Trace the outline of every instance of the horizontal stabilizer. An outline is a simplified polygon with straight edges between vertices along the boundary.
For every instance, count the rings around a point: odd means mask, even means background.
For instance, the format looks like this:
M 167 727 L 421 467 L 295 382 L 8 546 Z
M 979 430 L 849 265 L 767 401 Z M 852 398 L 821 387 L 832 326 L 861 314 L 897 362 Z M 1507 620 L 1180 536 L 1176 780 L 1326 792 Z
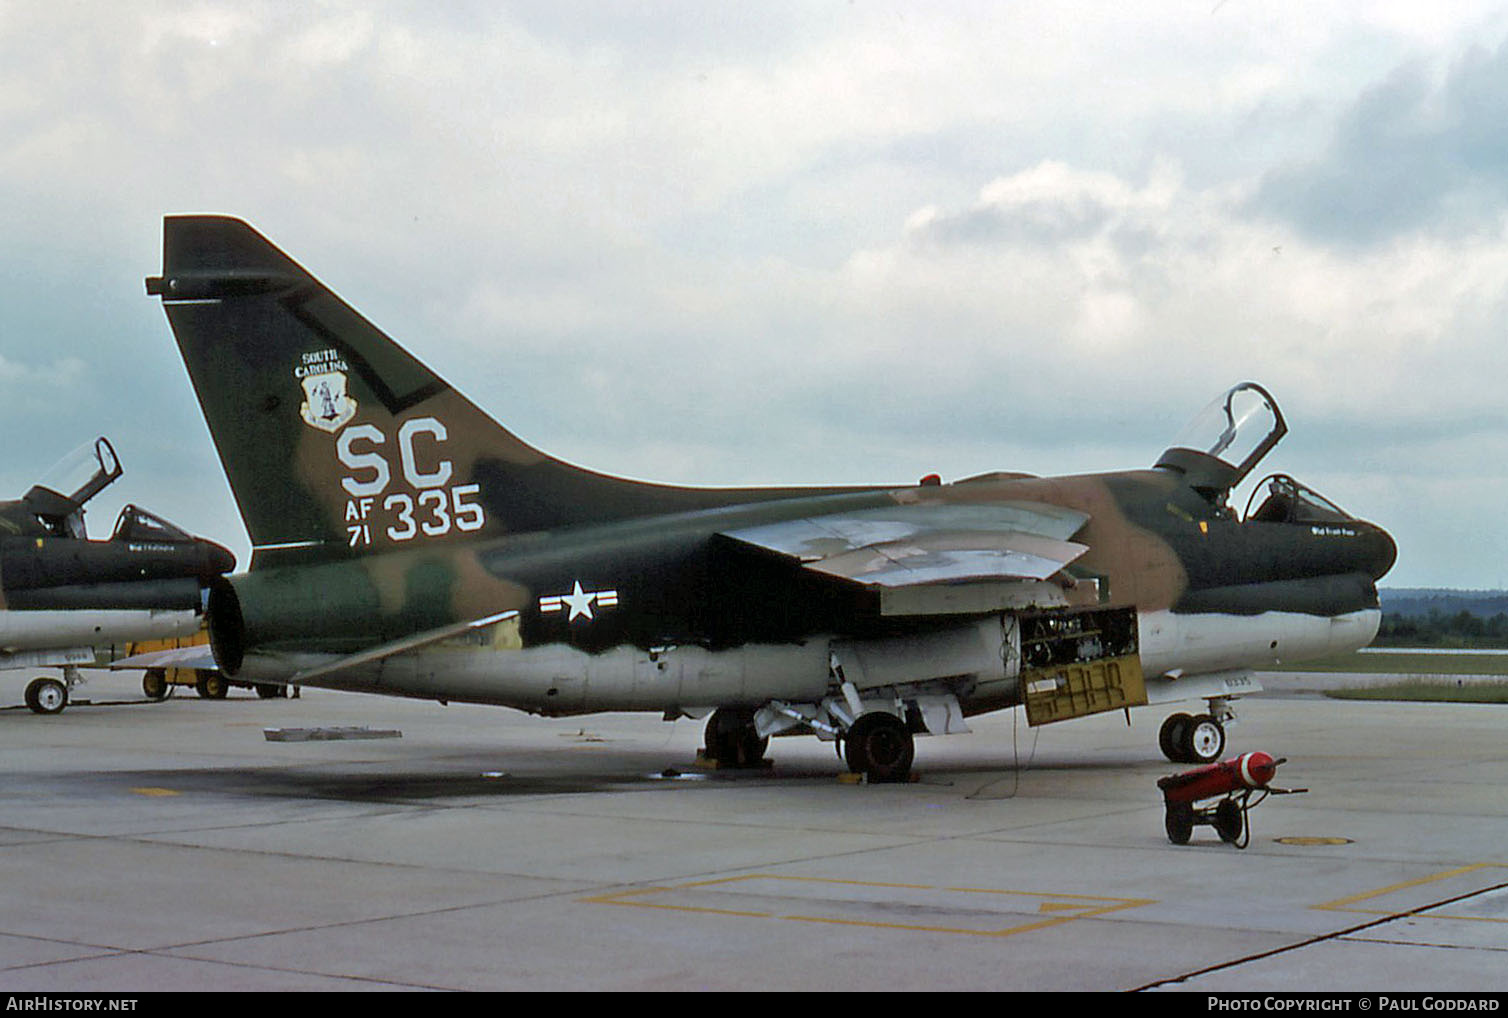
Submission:
M 484 628 L 517 616 L 518 611 L 506 611 L 485 617 L 447 625 L 384 643 L 315 667 L 298 672 L 286 681 L 291 684 L 298 684 L 317 678 L 358 667 Z

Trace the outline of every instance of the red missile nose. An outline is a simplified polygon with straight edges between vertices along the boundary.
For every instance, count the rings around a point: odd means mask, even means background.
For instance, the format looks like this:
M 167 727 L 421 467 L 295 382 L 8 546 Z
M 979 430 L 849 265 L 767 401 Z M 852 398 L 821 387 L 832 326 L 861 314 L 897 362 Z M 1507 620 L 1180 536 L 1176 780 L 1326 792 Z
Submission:
M 1243 783 L 1249 788 L 1263 788 L 1275 777 L 1278 761 L 1265 752 L 1256 751 L 1244 754 L 1237 759 L 1239 775 Z

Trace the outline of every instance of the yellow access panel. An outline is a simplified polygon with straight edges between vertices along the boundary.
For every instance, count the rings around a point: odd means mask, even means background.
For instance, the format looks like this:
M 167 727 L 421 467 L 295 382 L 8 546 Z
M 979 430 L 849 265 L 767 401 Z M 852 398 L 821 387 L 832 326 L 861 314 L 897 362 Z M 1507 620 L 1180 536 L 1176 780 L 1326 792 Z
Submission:
M 1138 656 L 1134 654 L 1079 663 L 1024 670 L 1021 676 L 1028 723 L 1035 726 L 1097 713 L 1147 704 L 1148 700 L 1142 668 Z
M 1021 613 L 1018 622 L 1021 694 L 1029 724 L 1034 726 L 1148 703 L 1145 681 L 1140 661 L 1138 623 L 1134 606 L 1096 606 L 1085 608 L 1060 608 Z

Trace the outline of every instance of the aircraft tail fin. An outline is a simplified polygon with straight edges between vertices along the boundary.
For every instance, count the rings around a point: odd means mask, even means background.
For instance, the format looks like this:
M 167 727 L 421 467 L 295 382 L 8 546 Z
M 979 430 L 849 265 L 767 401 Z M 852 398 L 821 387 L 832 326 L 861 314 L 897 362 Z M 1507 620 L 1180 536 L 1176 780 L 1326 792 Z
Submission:
M 148 294 L 160 296 L 252 543 L 253 567 L 346 557 L 463 538 L 524 532 L 783 495 L 781 491 L 674 488 L 600 475 L 553 459 L 511 434 L 246 223 L 224 216 L 175 216 L 165 219 L 163 274 L 147 280 Z

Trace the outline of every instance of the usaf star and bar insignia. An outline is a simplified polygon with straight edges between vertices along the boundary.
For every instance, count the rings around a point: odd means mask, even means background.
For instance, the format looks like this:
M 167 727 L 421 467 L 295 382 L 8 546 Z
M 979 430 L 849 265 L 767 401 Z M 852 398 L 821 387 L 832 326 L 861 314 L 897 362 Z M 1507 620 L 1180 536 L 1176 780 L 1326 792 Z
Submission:
M 572 592 L 568 594 L 542 597 L 539 600 L 539 610 L 544 614 L 568 612 L 567 622 L 572 622 L 582 617 L 592 621 L 595 617 L 593 608 L 600 609 L 615 607 L 618 603 L 618 592 L 614 590 L 585 591 L 579 581 L 575 581 Z

